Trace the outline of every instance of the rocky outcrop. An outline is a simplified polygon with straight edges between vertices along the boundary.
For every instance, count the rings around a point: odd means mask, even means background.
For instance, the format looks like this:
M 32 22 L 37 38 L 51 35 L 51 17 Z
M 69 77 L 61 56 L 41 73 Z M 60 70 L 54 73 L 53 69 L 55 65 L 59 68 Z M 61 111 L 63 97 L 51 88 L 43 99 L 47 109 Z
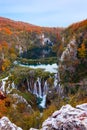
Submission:
M 22 104 L 20 103 L 24 104 L 25 108 L 25 111 L 32 113 L 33 111 L 33 110 L 30 104 L 28 104 L 27 100 L 21 96 L 17 94 L 12 94 L 11 97 L 12 95 L 12 100 L 14 100 L 14 104 L 13 105 L 12 104 L 13 108 L 16 108 L 18 104 Z
M 0 130 L 23 130 L 21 128 L 16 126 L 15 124 L 11 123 L 11 121 L 6 117 L 2 117 L 0 120 Z
M 61 55 L 58 69 L 60 76 L 61 81 L 64 82 L 70 82 L 74 79 L 74 75 L 76 70 L 77 65 L 78 67 L 79 61 L 77 57 L 78 47 L 75 36 L 74 35 L 72 39 L 71 39 L 62 53 L 62 55 Z
M 61 56 L 61 60 L 60 58 L 61 62 L 62 62 L 66 60 L 68 61 L 71 60 L 76 60 L 77 50 L 77 46 L 75 38 L 73 38 L 69 43 L 66 48 L 63 52 Z M 73 35 L 73 37 L 74 37 L 74 36 Z
M 76 108 L 72 107 L 72 106 L 67 104 L 67 105 L 64 106 L 59 110 L 53 113 L 52 116 L 51 116 L 46 120 L 43 122 L 41 130 L 87 130 L 87 103 L 84 104 L 76 106 Z M 29 130 L 33 130 L 35 129 L 31 129 Z

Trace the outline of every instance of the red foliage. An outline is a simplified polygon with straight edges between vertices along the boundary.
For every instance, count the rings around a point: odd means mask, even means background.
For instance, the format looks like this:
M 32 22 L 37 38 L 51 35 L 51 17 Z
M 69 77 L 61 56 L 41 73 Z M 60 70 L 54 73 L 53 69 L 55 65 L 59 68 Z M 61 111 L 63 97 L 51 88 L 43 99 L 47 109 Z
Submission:
M 21 31 L 26 30 L 24 31 L 33 32 L 38 32 L 39 34 L 44 31 L 47 32 L 54 32 L 56 34 L 58 31 L 59 33 L 64 29 L 62 28 L 56 28 L 46 27 L 42 27 L 38 26 L 23 22 L 19 22 L 11 20 L 6 18 L 0 17 L 0 21 L 1 29 L 0 27 L 1 31 L 3 27 L 3 29 L 7 34 L 11 34 L 12 33 L 11 29 Z M 9 29 L 8 27 L 9 25 Z

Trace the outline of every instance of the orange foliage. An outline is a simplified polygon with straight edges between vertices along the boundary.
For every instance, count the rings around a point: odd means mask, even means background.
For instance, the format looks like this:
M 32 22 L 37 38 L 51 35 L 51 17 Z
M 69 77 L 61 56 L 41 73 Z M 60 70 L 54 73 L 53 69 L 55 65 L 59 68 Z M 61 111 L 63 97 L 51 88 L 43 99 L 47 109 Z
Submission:
M 8 22 L 9 24 L 9 25 L 13 30 L 18 31 L 23 31 L 24 30 L 30 32 L 36 32 L 40 34 L 42 32 L 54 32 L 56 35 L 59 31 L 59 33 L 64 29 L 62 28 L 56 28 L 46 27 L 42 27 L 34 25 L 27 23 L 21 22 L 17 22 L 6 18 L 0 17 L 0 21 L 1 29 L 3 28 L 4 31 L 8 34 L 12 34 L 11 30 L 8 28 Z
M 10 29 L 6 27 L 3 27 L 3 29 L 7 34 L 11 35 L 12 33 Z
M 2 67 L 1 65 L 2 71 L 5 71 L 10 65 L 11 64 L 9 60 L 8 59 L 4 59 L 3 62 Z
M 86 48 L 84 43 L 82 43 L 81 46 L 81 48 L 78 48 L 79 55 L 81 58 L 85 58 L 86 54 Z
M 85 20 L 80 22 L 70 25 L 72 26 L 69 26 L 70 29 L 71 27 L 73 31 L 75 31 L 79 29 L 79 28 L 87 25 L 87 20 Z
M 9 48 L 9 52 L 11 53 L 15 53 L 15 52 L 14 48 L 10 47 L 12 48 Z
M 6 106 L 5 105 L 5 100 L 0 100 L 0 118 L 6 114 L 7 110 Z
M 8 48 L 8 43 L 5 41 L 3 41 L 1 45 L 4 47 Z
M 0 43 L 0 51 L 2 51 L 2 45 Z

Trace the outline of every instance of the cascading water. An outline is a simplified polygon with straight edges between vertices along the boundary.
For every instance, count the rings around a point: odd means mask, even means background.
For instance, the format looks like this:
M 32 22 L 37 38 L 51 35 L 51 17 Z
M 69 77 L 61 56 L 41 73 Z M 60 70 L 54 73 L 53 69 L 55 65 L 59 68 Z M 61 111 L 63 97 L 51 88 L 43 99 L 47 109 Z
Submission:
M 11 83 L 13 84 L 11 84 L 13 89 L 16 88 L 14 82 Z
M 36 82 L 34 83 L 34 87 L 33 94 L 35 94 L 38 98 L 37 86 L 36 87 Z
M 29 93 L 31 91 L 30 88 L 29 82 L 27 78 L 27 84 Z
M 42 86 L 41 78 L 40 80 L 39 76 L 34 84 L 33 91 L 33 95 L 34 93 L 37 97 L 42 99 L 42 100 L 39 105 L 40 107 L 45 108 L 46 106 L 46 97 L 49 90 L 47 81 L 46 80 Z M 61 88 L 59 82 L 58 74 L 56 74 L 58 73 L 54 74 L 54 83 L 53 84 L 54 88 L 58 89 L 57 90 L 57 91 L 61 91 L 60 88 Z
M 38 96 L 42 98 L 42 94 L 41 83 L 41 79 L 39 77 L 37 80 L 39 90 L 38 88 Z
M 46 95 L 44 95 L 40 104 L 40 105 L 42 108 L 46 108 Z
M 48 90 L 48 86 L 47 81 L 45 81 L 43 91 L 43 96 L 46 95 L 47 95 Z
M 56 89 L 56 90 L 61 97 L 63 94 L 63 90 L 60 83 L 61 80 L 60 79 L 59 73 L 58 73 L 54 75 L 54 86 Z
M 32 80 L 29 81 L 27 78 L 27 83 L 28 91 L 34 94 L 40 99 L 42 99 L 42 100 L 39 105 L 43 108 L 47 107 L 46 106 L 46 97 L 49 90 L 48 86 L 48 82 L 46 81 L 43 82 L 41 79 L 41 78 L 38 77 L 36 81 L 34 82 L 36 83 L 32 82 Z M 13 82 L 10 84 L 7 85 L 9 86 L 5 88 L 6 80 L 8 80 L 8 77 L 7 77 L 3 79 L 2 80 L 2 85 L 0 89 L 0 90 L 4 92 L 9 93 L 13 90 L 12 89 L 16 88 L 14 82 Z M 59 76 L 58 74 L 54 74 L 54 84 L 53 82 L 54 89 L 55 87 L 57 91 L 61 94 L 62 90 L 60 85 L 60 81 Z
M 46 98 L 48 90 L 48 86 L 47 81 L 45 81 L 43 90 L 43 94 L 42 103 L 41 101 L 40 105 L 42 108 L 46 108 Z
M 43 90 L 42 88 L 41 79 L 39 78 L 37 78 L 37 80 L 34 84 L 33 95 L 34 93 L 37 97 L 42 99 L 41 103 L 39 105 L 40 107 L 45 108 L 46 106 L 46 97 L 48 90 L 48 85 L 46 80 L 44 83 Z
M 6 80 L 8 80 L 8 77 L 7 77 L 3 79 L 2 80 L 2 85 L 0 89 L 1 89 L 1 91 L 5 92 L 5 88 Z
M 58 83 L 58 77 L 56 73 L 54 76 L 54 87 L 57 87 Z

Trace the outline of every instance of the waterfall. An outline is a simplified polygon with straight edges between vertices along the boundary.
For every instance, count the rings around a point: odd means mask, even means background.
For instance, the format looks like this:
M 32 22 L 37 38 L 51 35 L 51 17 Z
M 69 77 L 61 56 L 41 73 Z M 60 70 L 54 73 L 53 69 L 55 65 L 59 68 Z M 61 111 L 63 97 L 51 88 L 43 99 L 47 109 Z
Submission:
M 3 79 L 2 80 L 2 85 L 0 89 L 1 89 L 1 91 L 5 92 L 5 88 L 6 80 L 8 80 L 8 77 L 7 77 Z
M 62 95 L 63 91 L 63 90 L 60 83 L 60 77 L 59 73 L 56 73 L 54 76 L 54 86 L 56 89 L 56 90 L 60 96 Z
M 41 86 L 41 82 L 40 78 L 37 79 L 39 89 L 38 87 L 38 96 L 41 97 L 42 97 L 42 91 Z
M 54 79 L 54 87 L 57 87 L 58 81 L 57 79 Z
M 31 91 L 30 88 L 29 82 L 27 78 L 27 84 L 29 93 Z
M 46 98 L 48 90 L 48 85 L 46 80 L 44 84 L 43 92 L 42 103 L 41 101 L 40 105 L 42 108 L 46 108 Z
M 45 81 L 43 91 L 43 96 L 46 95 L 47 95 L 48 87 L 47 81 Z
M 58 83 L 58 77 L 56 73 L 54 76 L 54 87 L 57 87 Z
M 13 89 L 16 88 L 14 83 L 13 81 L 11 85 Z
M 35 94 L 37 97 L 38 95 L 36 83 L 34 83 L 34 87 L 33 94 Z
M 37 78 L 37 80 L 34 84 L 33 94 L 34 94 L 38 97 L 42 98 L 42 92 L 41 83 L 41 79 L 39 78 Z
M 43 90 L 42 91 L 41 80 L 40 78 L 37 78 L 37 80 L 34 84 L 33 90 L 33 94 L 34 94 L 38 97 L 42 98 L 42 100 L 40 104 L 38 105 L 41 106 L 43 108 L 47 107 L 46 106 L 46 97 L 48 89 L 48 85 L 46 80 L 44 84 Z
M 40 104 L 40 105 L 42 108 L 46 108 L 46 95 L 44 95 Z
M 36 95 L 38 97 L 43 98 L 44 95 L 47 95 L 48 90 L 48 86 L 47 81 L 45 81 L 43 89 L 42 90 L 41 79 L 39 78 L 36 79 L 38 80 L 34 83 L 33 92 L 32 93 Z

